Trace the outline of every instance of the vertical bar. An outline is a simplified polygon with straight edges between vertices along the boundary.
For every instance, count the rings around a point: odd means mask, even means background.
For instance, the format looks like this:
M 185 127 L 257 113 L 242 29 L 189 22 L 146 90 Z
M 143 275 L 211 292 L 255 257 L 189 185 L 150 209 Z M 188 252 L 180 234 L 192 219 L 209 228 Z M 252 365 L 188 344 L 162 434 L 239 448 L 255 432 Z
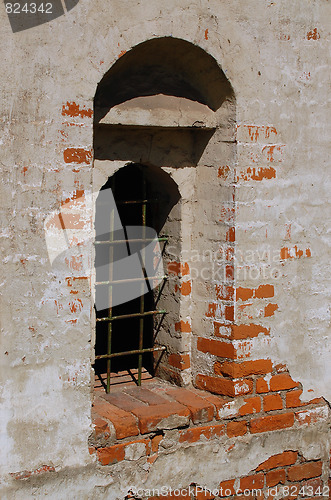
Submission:
M 109 281 L 112 281 L 113 277 L 113 245 L 109 245 Z M 112 331 L 112 321 L 108 322 L 107 347 L 107 354 L 110 355 L 111 353 Z M 106 393 L 110 392 L 111 365 L 111 358 L 107 358 L 107 378 Z M 114 207 L 112 207 L 110 215 L 110 234 L 109 241 L 113 241 L 114 217 Z M 112 319 L 112 305 L 111 307 L 112 299 L 112 285 L 110 285 L 108 293 L 109 295 L 109 302 L 108 317 Z
M 146 237 L 146 203 L 147 202 L 143 201 L 142 206 L 142 233 L 143 231 L 142 238 L 145 239 Z M 140 325 L 139 326 L 139 350 L 143 349 L 143 344 L 144 322 L 144 317 L 141 317 L 139 321 Z M 138 357 L 138 386 L 141 386 L 142 362 L 143 358 L 143 354 L 140 353 Z M 144 313 L 144 281 L 142 287 L 142 294 L 140 298 L 140 313 Z M 146 201 L 146 182 L 143 171 L 142 172 L 143 177 L 142 184 L 143 190 L 142 199 Z M 144 248 L 142 251 L 143 257 L 144 262 Z

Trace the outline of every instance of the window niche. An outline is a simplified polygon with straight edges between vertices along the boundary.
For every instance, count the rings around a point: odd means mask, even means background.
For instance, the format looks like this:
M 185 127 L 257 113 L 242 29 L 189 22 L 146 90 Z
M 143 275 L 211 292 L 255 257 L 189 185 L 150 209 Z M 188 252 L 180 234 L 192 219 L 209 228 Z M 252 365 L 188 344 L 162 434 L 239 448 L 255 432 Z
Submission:
M 200 48 L 188 42 L 172 38 L 159 38 L 144 42 L 130 50 L 115 63 L 98 85 L 94 106 L 94 191 L 112 188 L 123 226 L 141 224 L 141 208 L 134 211 L 121 207 L 120 202 L 141 198 L 142 181 L 146 182 L 147 198 L 155 198 L 157 203 L 147 209 L 147 225 L 155 229 L 160 237 L 168 236 L 163 251 L 163 263 L 168 275 L 159 297 L 157 291 L 151 291 L 143 298 L 147 310 L 164 309 L 167 314 L 146 316 L 143 321 L 144 337 L 143 348 L 165 347 L 165 352 L 145 353 L 141 359 L 147 374 L 155 375 L 179 385 L 186 385 L 193 382 L 194 368 L 194 332 L 206 327 L 203 316 L 209 297 L 201 297 L 201 292 L 195 293 L 195 285 L 199 290 L 199 276 L 192 282 L 189 269 L 181 257 L 191 255 L 193 250 L 202 250 L 205 244 L 204 228 L 198 230 L 195 223 L 205 202 L 210 204 L 216 186 L 210 185 L 209 193 L 200 195 L 200 186 L 209 182 L 211 171 L 218 170 L 216 149 L 221 141 L 227 142 L 234 125 L 234 101 L 231 86 L 214 59 Z M 131 319 L 126 321 L 113 322 L 114 352 L 137 349 L 140 319 Z M 127 370 L 132 373 L 137 369 L 137 355 L 125 355 L 112 359 L 111 370 L 118 373 Z M 105 351 L 107 340 L 107 323 L 101 324 L 98 320 L 105 311 L 99 312 L 96 319 L 96 356 Z M 139 297 L 135 303 L 118 305 L 112 315 L 127 314 L 128 308 L 139 311 Z M 102 359 L 95 362 L 96 373 L 105 373 L 107 363 Z M 96 226 L 100 208 L 96 203 Z M 107 385 L 103 379 L 100 390 Z M 212 157 L 216 167 L 210 167 Z M 208 226 L 206 234 L 213 229 Z

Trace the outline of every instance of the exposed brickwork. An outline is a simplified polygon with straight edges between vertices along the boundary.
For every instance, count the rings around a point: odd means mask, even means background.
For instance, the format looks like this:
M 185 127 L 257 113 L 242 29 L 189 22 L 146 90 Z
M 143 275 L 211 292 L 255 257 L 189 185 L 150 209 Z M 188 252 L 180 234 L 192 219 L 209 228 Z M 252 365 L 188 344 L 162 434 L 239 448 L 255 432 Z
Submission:
M 215 500 L 219 498 L 230 500 L 238 500 L 243 497 L 252 500 L 272 500 L 276 498 L 287 500 L 298 498 L 318 498 L 325 499 L 329 498 L 328 489 L 322 470 L 322 461 L 308 461 L 296 451 L 286 451 L 280 454 L 272 456 L 248 474 L 220 482 L 218 486 L 212 490 L 194 484 L 187 488 L 179 488 L 171 490 L 168 494 L 152 497 L 147 497 L 143 500 L 166 500 L 172 498 L 188 498 L 192 500 Z
M 129 386 L 120 391 L 113 389 L 109 395 L 102 393 L 96 399 L 93 407 L 94 431 L 91 441 L 91 453 L 96 453 L 101 464 L 110 465 L 124 460 L 132 454 L 145 456 L 150 464 L 154 463 L 162 449 L 163 435 L 168 429 L 179 429 L 178 443 L 183 446 L 189 446 L 195 443 L 221 439 L 239 440 L 248 434 L 257 435 L 328 421 L 328 408 L 323 399 L 318 398 L 304 403 L 300 400 L 301 393 L 300 384 L 292 379 L 284 366 L 271 367 L 267 359 L 254 362 L 245 362 L 238 365 L 255 367 L 255 372 L 248 378 L 239 380 L 218 376 L 213 377 L 200 375 L 197 380 L 201 390 L 193 388 L 189 389 L 151 383 L 146 387 L 135 387 Z M 310 463 L 303 461 L 296 451 L 289 450 L 270 457 L 256 468 L 256 476 L 252 474 L 240 480 L 240 484 L 248 485 L 263 484 L 261 488 L 272 488 L 278 485 L 295 484 L 321 477 L 321 461 Z M 271 377 L 263 378 L 259 372 L 264 365 L 271 373 Z M 241 387 L 250 394 L 237 394 Z M 220 394 L 212 394 L 208 391 L 217 392 L 220 389 Z

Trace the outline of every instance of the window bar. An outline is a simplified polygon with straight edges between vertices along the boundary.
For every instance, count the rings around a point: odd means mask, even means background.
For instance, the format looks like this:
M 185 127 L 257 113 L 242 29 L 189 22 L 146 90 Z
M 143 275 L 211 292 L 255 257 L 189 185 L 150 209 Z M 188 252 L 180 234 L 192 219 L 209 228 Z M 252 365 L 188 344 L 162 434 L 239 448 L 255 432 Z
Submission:
M 140 352 L 138 356 L 138 386 L 141 386 L 142 368 L 143 355 L 141 351 L 143 350 L 143 344 L 144 322 L 144 316 L 141 316 L 139 322 L 139 350 Z M 143 191 L 142 198 L 143 196 L 142 209 L 142 235 L 143 239 L 146 238 L 146 199 L 145 201 L 146 195 L 146 181 L 143 173 L 143 177 L 142 184 Z M 142 285 L 142 293 L 140 299 L 140 314 L 143 315 L 145 306 L 144 301 L 144 282 Z M 145 253 L 143 248 L 142 250 L 143 264 L 145 260 Z M 143 270 L 146 277 L 146 272 L 144 268 Z
M 160 346 L 158 347 L 154 347 L 142 349 L 137 349 L 129 351 L 125 351 L 116 353 L 101 355 L 96 356 L 95 359 L 105 359 L 122 356 L 138 354 L 142 356 L 143 353 L 158 351 L 162 351 L 162 352 L 166 351 L 166 347 L 164 346 Z
M 108 324 L 107 349 L 107 355 L 110 356 L 111 354 L 112 330 L 112 321 L 109 321 Z M 109 280 L 111 283 L 113 276 L 113 247 L 114 246 L 110 245 L 109 250 Z M 111 366 L 111 359 L 109 356 L 107 359 L 107 378 L 106 393 L 108 394 L 110 391 Z M 112 319 L 112 286 L 110 283 L 109 290 L 109 302 L 108 317 Z M 110 216 L 110 241 L 113 237 L 114 219 L 114 209 L 112 209 Z
M 166 310 L 155 310 L 153 311 L 146 311 L 143 313 L 135 313 L 127 314 L 119 316 L 115 316 L 102 318 L 97 318 L 96 321 L 98 322 L 103 321 L 112 321 L 117 320 L 126 319 L 144 316 L 162 314 L 166 314 Z
M 155 239 L 155 238 L 150 238 L 140 239 L 136 238 L 138 239 L 126 239 L 122 240 L 102 241 L 97 241 L 94 243 L 98 245 L 109 244 L 120 244 L 130 242 L 128 243 L 139 242 L 151 242 L 155 240 Z M 160 242 L 164 241 L 166 242 L 168 241 L 168 237 L 160 237 L 156 239 L 156 240 Z
M 160 279 L 167 280 L 168 278 L 168 276 L 161 276 L 163 277 L 155 276 L 150 277 L 146 276 L 143 276 L 145 277 L 137 278 L 133 278 L 122 280 L 116 280 L 100 282 L 96 282 L 96 285 L 107 285 L 109 286 L 113 284 L 124 283 L 134 282 L 141 281 L 147 281 L 156 279 Z
M 143 354 L 148 352 L 161 351 L 161 358 L 166 348 L 165 346 L 147 348 L 143 348 L 144 328 L 144 320 L 145 316 L 151 316 L 162 315 L 157 331 L 154 337 L 154 342 L 164 317 L 168 313 L 164 310 L 145 311 L 144 282 L 158 278 L 160 276 L 148 277 L 144 265 L 145 255 L 144 248 L 141 250 L 142 254 L 141 263 L 144 277 L 121 280 L 113 280 L 113 264 L 114 245 L 120 243 L 139 242 L 137 241 L 146 242 L 152 241 L 155 239 L 146 239 L 147 204 L 153 202 L 158 202 L 158 200 L 150 200 L 146 199 L 146 180 L 143 175 L 142 184 L 142 200 L 116 202 L 118 204 L 139 204 L 143 207 L 141 212 L 142 220 L 142 238 L 136 239 L 114 240 L 113 230 L 114 228 L 114 210 L 110 215 L 110 237 L 108 241 L 96 241 L 95 244 L 109 244 L 109 281 L 96 282 L 96 285 L 108 285 L 109 291 L 109 300 L 108 317 L 101 318 L 97 318 L 96 321 L 108 322 L 107 337 L 107 354 L 95 356 L 95 359 L 103 359 L 107 361 L 107 375 L 106 392 L 110 393 L 111 367 L 111 359 L 118 356 L 133 355 L 138 354 L 138 380 L 136 380 L 137 385 L 141 387 L 142 377 L 142 370 Z M 130 281 L 142 281 L 142 290 L 140 298 L 140 312 L 127 314 L 118 316 L 113 316 L 111 303 L 112 303 L 113 284 Z M 139 345 L 138 349 L 116 353 L 112 353 L 112 321 L 123 319 L 134 318 L 139 319 Z M 157 302 L 162 292 L 168 276 L 162 276 L 163 284 L 158 286 Z M 169 238 L 168 236 L 162 236 L 156 239 L 167 243 Z M 114 184 L 112 188 L 114 191 Z

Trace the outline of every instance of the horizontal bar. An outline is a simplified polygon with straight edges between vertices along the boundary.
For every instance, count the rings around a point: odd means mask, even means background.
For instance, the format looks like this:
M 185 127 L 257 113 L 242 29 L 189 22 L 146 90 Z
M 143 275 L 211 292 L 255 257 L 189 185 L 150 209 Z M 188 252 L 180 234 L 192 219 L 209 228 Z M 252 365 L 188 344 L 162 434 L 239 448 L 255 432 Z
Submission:
M 106 244 L 113 244 L 126 243 L 145 242 L 151 242 L 155 240 L 158 241 L 168 241 L 169 237 L 162 237 L 158 238 L 148 238 L 134 239 L 130 239 L 106 241 L 95 241 L 95 245 Z
M 151 315 L 164 314 L 168 313 L 164 310 L 157 310 L 155 311 L 149 311 L 142 313 L 137 313 L 127 314 L 119 316 L 115 316 L 110 318 L 107 317 L 103 318 L 97 318 L 96 321 L 98 322 L 120 320 L 120 319 L 137 318 L 146 316 Z
M 151 277 L 148 277 L 136 278 L 121 280 L 106 281 L 102 282 L 97 282 L 94 284 L 99 285 L 109 285 L 125 283 L 150 280 L 159 279 L 165 280 L 168 279 L 168 276 L 155 276 Z
M 161 201 L 157 199 L 144 199 L 142 200 L 122 200 L 116 201 L 117 206 L 118 205 L 131 204 L 139 204 L 154 203 L 158 203 Z
M 144 349 L 140 349 L 124 352 L 115 353 L 108 355 L 109 354 L 95 356 L 95 360 L 102 359 L 109 359 L 115 357 L 128 355 L 141 354 L 149 352 L 163 351 L 167 350 L 166 349 L 165 345 L 160 347 L 148 348 Z

